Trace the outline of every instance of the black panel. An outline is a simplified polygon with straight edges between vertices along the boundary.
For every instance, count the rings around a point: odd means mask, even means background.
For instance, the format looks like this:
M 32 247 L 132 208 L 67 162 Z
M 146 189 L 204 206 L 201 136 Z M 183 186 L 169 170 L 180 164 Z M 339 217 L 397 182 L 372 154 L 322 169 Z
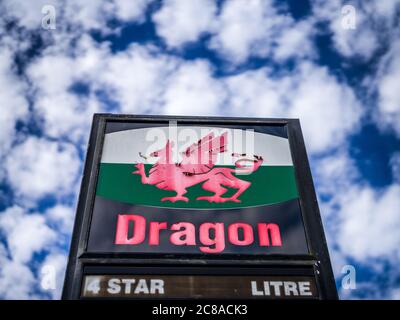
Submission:
M 307 246 L 299 204 L 297 199 L 274 205 L 225 210 L 193 210 L 162 208 L 124 204 L 96 196 L 88 244 L 88 252 L 160 253 L 169 254 L 201 254 L 199 247 L 205 245 L 200 242 L 199 227 L 202 223 L 209 222 L 224 223 L 224 229 L 225 249 L 217 254 L 262 254 L 308 254 Z M 149 221 L 167 222 L 168 226 L 180 222 L 191 222 L 196 228 L 196 246 L 179 246 L 171 244 L 169 237 L 175 231 L 167 230 L 160 231 L 160 244 L 156 246 L 149 246 L 148 241 Z M 147 220 L 146 227 L 146 239 L 139 245 L 114 245 L 118 214 L 133 214 L 142 216 Z M 253 227 L 254 242 L 250 245 L 242 246 L 232 245 L 228 239 L 227 229 L 229 225 L 238 222 L 245 222 Z M 282 246 L 260 246 L 258 240 L 257 223 L 273 223 L 279 225 L 282 241 Z

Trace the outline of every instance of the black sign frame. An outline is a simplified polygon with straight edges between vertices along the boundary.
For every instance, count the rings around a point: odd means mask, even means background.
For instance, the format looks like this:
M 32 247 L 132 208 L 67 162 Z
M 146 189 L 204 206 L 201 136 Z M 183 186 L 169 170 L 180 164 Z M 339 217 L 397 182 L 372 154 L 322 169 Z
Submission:
M 337 291 L 322 223 L 307 155 L 299 120 L 295 119 L 240 118 L 226 117 L 196 117 L 174 116 L 134 115 L 94 114 L 85 163 L 77 209 L 71 242 L 70 252 L 65 277 L 62 299 L 80 299 L 83 278 L 87 267 L 96 267 L 98 271 L 103 268 L 106 273 L 108 266 L 115 266 L 122 268 L 127 268 L 145 266 L 150 267 L 159 266 L 173 270 L 179 270 L 179 266 L 195 267 L 197 266 L 218 267 L 218 269 L 229 268 L 251 267 L 275 270 L 279 268 L 285 270 L 283 274 L 290 274 L 290 269 L 306 267 L 313 270 L 315 275 L 320 299 L 338 299 Z M 141 254 L 137 255 L 118 253 L 95 254 L 86 252 L 97 182 L 106 126 L 107 122 L 168 123 L 175 120 L 178 124 L 205 125 L 238 125 L 242 126 L 251 125 L 286 126 L 295 175 L 306 238 L 310 255 L 276 255 L 269 257 L 237 255 L 213 256 L 206 255 L 190 256 L 181 256 Z

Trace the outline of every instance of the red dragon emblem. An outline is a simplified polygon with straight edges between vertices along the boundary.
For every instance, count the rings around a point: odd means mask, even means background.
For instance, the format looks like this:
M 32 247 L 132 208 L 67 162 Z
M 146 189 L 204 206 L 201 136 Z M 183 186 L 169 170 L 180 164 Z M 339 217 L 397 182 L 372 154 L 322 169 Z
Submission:
M 137 171 L 131 173 L 141 175 L 141 183 L 146 184 L 153 185 L 160 189 L 164 190 L 175 191 L 177 195 L 170 197 L 165 197 L 160 200 L 173 202 L 180 201 L 189 202 L 188 198 L 184 196 L 187 192 L 187 188 L 202 183 L 202 189 L 215 193 L 210 196 L 201 196 L 196 198 L 196 200 L 204 200 L 210 202 L 221 203 L 230 201 L 235 202 L 241 202 L 239 196 L 250 187 L 251 182 L 239 179 L 233 173 L 245 173 L 249 174 L 256 171 L 263 162 L 263 158 L 254 154 L 253 159 L 243 158 L 235 161 L 235 168 L 223 167 L 215 167 L 218 154 L 227 151 L 227 132 L 215 138 L 214 133 L 211 132 L 187 148 L 182 154 L 182 162 L 173 164 L 172 155 L 173 141 L 168 140 L 164 148 L 151 153 L 150 157 L 158 157 L 158 161 L 150 168 L 148 176 L 146 174 L 143 162 L 136 164 Z M 228 191 L 227 188 L 232 188 L 238 190 L 230 197 L 221 197 Z M 232 153 L 232 157 L 245 157 L 246 154 L 238 154 Z M 141 157 L 147 159 L 147 157 L 140 154 Z

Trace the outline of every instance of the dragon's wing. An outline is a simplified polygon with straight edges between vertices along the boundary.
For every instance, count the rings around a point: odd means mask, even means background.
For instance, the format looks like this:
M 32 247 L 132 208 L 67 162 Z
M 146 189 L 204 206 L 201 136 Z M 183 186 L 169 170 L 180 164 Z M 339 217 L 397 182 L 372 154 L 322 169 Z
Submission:
M 219 136 L 215 137 L 213 131 L 202 138 L 197 142 L 188 147 L 184 153 L 183 151 L 183 160 L 179 165 L 182 169 L 184 173 L 189 174 L 199 174 L 204 173 L 208 171 L 214 166 L 217 159 L 218 153 L 226 152 L 227 148 L 227 131 Z

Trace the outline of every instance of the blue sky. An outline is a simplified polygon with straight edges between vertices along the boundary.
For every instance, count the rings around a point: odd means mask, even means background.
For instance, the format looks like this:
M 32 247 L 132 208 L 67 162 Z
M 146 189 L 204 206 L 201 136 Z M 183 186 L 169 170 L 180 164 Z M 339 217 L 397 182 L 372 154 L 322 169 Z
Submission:
M 57 299 L 60 295 L 92 113 L 97 112 L 278 117 L 299 118 L 303 129 L 340 296 L 345 299 L 400 299 L 400 232 L 400 40 L 399 33 L 400 1 L 317 1 L 197 0 L 186 1 L 116 0 L 104 2 L 45 0 L 3 0 L 0 5 L 0 160 L 0 297 L 4 299 Z M 356 290 L 341 287 L 344 265 L 353 265 L 356 271 Z M 55 29 L 42 28 L 42 19 L 46 20 L 47 4 L 56 10 Z M 53 271 L 56 285 L 46 287 L 45 280 Z

